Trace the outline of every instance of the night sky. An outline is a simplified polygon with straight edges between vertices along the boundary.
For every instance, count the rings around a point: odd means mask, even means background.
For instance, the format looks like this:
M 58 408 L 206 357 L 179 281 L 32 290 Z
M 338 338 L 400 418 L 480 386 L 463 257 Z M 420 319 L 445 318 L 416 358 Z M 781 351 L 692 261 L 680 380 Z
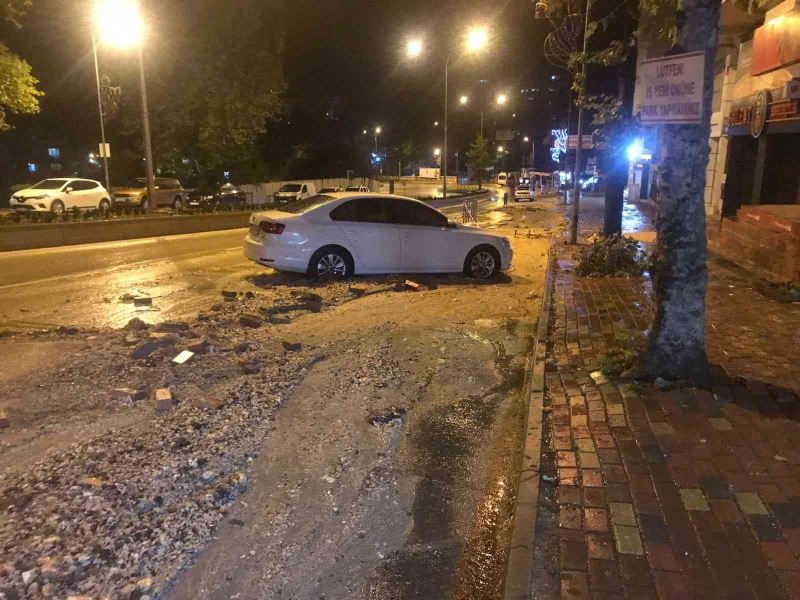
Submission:
M 295 0 L 288 5 L 284 71 L 288 86 L 284 122 L 270 125 L 264 146 L 275 140 L 283 144 L 314 141 L 329 120 L 335 135 L 359 135 L 362 129 L 382 125 L 386 146 L 396 145 L 411 136 L 421 147 L 440 145 L 441 135 L 432 125 L 443 116 L 443 58 L 449 51 L 454 60 L 450 75 L 452 147 L 461 149 L 478 131 L 480 94 L 489 106 L 497 90 L 507 92 L 511 101 L 508 110 L 486 112 L 486 133 L 491 139 L 495 125 L 531 134 L 536 116 L 540 130 L 549 127 L 549 115 L 567 111 L 562 95 L 557 107 L 526 101 L 520 89 L 551 85 L 550 75 L 559 72 L 542 57 L 542 43 L 549 25 L 533 19 L 533 4 L 528 0 L 506 0 L 501 2 L 405 0 Z M 22 149 L 40 139 L 56 137 L 68 149 L 94 148 L 99 137 L 87 3 L 67 0 L 36 0 L 20 31 L 3 24 L 2 39 L 31 64 L 46 94 L 40 116 L 13 118 L 18 130 L 6 135 L 6 142 Z M 164 76 L 161 62 L 172 50 L 171 41 L 187 34 L 182 28 L 181 1 L 143 0 L 144 9 L 149 16 L 148 77 L 152 86 L 180 86 L 180 72 Z M 492 35 L 490 49 L 476 58 L 466 58 L 461 50 L 465 30 L 476 24 L 486 24 Z M 413 34 L 425 39 L 426 55 L 414 63 L 404 57 L 405 42 Z M 100 57 L 102 61 L 133 76 L 134 57 Z M 466 111 L 456 105 L 460 93 L 471 93 L 471 106 Z

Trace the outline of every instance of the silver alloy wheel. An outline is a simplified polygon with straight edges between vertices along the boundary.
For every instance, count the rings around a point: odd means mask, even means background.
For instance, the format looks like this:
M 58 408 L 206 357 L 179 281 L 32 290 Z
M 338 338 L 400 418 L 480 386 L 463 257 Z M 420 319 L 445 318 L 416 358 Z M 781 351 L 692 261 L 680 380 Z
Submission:
M 57 200 L 51 204 L 51 210 L 55 215 L 59 215 L 63 214 L 64 210 L 65 210 L 64 205 L 61 201 Z
M 493 273 L 495 269 L 495 258 L 489 251 L 478 251 L 473 257 L 470 263 L 470 271 L 475 277 L 484 279 L 490 277 Z
M 102 200 L 101 200 L 98 206 L 98 210 L 102 213 L 107 213 L 110 209 L 110 204 L 108 200 L 104 199 Z
M 327 275 L 331 275 L 335 277 L 345 277 L 347 270 L 347 265 L 344 259 L 339 255 L 331 253 L 322 256 L 319 260 L 316 268 L 318 277 L 322 277 Z

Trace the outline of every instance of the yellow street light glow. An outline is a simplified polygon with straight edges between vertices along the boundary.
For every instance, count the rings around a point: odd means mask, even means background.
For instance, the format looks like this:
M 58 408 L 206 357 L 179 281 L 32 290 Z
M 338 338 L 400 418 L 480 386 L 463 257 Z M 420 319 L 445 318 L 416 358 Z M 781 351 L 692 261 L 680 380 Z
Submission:
M 382 132 L 382 128 L 379 126 L 378 125 L 375 129 L 375 134 L 380 134 Z
M 464 105 L 468 103 L 469 99 L 467 95 L 462 95 L 460 98 L 460 104 Z
M 526 135 L 523 139 L 523 141 L 527 143 L 528 142 L 530 141 L 529 137 L 527 136 Z
M 367 131 L 369 130 L 365 129 L 361 132 L 365 135 L 369 132 Z
M 441 154 L 441 149 L 437 147 L 438 148 L 435 148 L 433 152 L 435 156 L 440 156 Z
M 487 30 L 482 27 L 476 27 L 468 31 L 466 39 L 466 48 L 468 52 L 479 52 L 487 45 L 489 36 Z
M 502 153 L 504 151 L 504 147 L 499 145 L 497 149 L 498 153 Z
M 423 44 L 421 40 L 417 38 L 413 38 L 407 42 L 406 47 L 407 55 L 411 58 L 416 58 L 420 56 L 423 50 Z
M 507 95 L 503 93 L 501 93 L 497 95 L 496 101 L 498 105 L 504 105 L 507 103 L 508 99 Z
M 121 48 L 135 47 L 141 44 L 144 33 L 144 28 L 137 0 L 96 0 L 95 7 L 95 21 L 99 36 L 105 44 Z
M 434 121 L 433 125 L 435 126 L 435 127 L 439 125 L 439 122 L 438 121 Z

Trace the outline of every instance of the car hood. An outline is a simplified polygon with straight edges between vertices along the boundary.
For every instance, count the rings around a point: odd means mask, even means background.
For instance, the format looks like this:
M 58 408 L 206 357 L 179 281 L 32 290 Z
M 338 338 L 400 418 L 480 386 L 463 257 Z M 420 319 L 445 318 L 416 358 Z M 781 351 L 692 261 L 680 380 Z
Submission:
M 56 190 L 36 189 L 27 188 L 13 193 L 12 196 L 22 198 L 27 198 L 43 196 L 47 195 L 51 195 L 60 193 L 60 190 L 54 189 Z

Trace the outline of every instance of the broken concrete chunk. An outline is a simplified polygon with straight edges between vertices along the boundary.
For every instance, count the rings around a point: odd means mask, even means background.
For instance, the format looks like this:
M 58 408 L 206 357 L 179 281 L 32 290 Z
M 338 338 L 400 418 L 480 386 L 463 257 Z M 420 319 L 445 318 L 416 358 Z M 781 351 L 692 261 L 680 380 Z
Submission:
M 10 422 L 7 414 L 4 410 L 0 410 L 0 429 L 8 428 L 10 426 Z
M 225 300 L 229 301 L 234 300 L 236 299 L 238 294 L 234 291 L 222 290 L 222 295 Z
M 260 362 L 256 359 L 252 359 L 250 360 L 244 360 L 239 362 L 239 366 L 242 373 L 247 374 L 258 374 L 261 370 L 261 366 Z
M 140 307 L 145 306 L 152 306 L 153 301 L 151 297 L 135 297 L 133 300 L 134 306 Z
M 148 324 L 143 321 L 138 317 L 134 317 L 128 321 L 128 322 L 124 327 L 125 330 L 132 331 L 137 331 L 144 330 L 148 328 Z
M 296 352 L 302 349 L 302 343 L 295 343 L 287 342 L 286 340 L 282 340 L 282 345 L 285 350 L 291 352 Z
M 260 328 L 263 324 L 263 320 L 259 316 L 251 314 L 246 313 L 241 315 L 239 320 L 240 324 L 246 327 L 255 328 Z
M 353 287 L 349 287 L 348 289 L 349 293 L 357 297 L 361 297 L 361 296 L 365 295 L 367 290 L 364 288 Z
M 224 308 L 224 304 L 222 303 L 214 303 L 209 309 L 216 312 L 221 310 Z
M 189 331 L 190 327 L 189 323 L 183 322 L 162 322 L 155 327 L 155 330 L 159 332 L 174 333 L 181 333 Z
M 417 291 L 421 289 L 421 285 L 415 281 L 409 280 L 408 279 L 404 281 L 404 285 L 405 289 L 409 289 L 415 291 Z
M 184 350 L 172 359 L 172 362 L 178 364 L 184 364 L 194 356 L 194 352 L 188 350 Z
M 56 332 L 62 335 L 75 335 L 79 333 L 79 329 L 76 327 L 71 327 L 61 326 L 56 329 Z
M 156 411 L 160 412 L 170 410 L 175 405 L 175 401 L 171 391 L 169 388 L 157 388 L 154 393 L 154 402 Z
M 190 351 L 196 354 L 202 354 L 209 353 L 213 352 L 213 347 L 209 341 L 205 340 L 201 340 L 200 342 L 190 345 L 186 348 Z
M 234 350 L 237 354 L 241 354 L 247 352 L 252 349 L 252 345 L 250 342 L 244 341 L 237 345 L 234 349 Z
M 291 323 L 291 319 L 288 317 L 283 315 L 279 315 L 270 315 L 269 322 L 274 325 L 289 324 Z
M 152 354 L 160 345 L 160 341 L 156 340 L 147 340 L 138 345 L 131 353 L 131 357 L 135 359 L 140 359 L 145 358 Z
M 124 387 L 120 388 L 112 389 L 111 394 L 112 400 L 115 402 L 126 405 L 130 405 L 134 403 L 135 399 L 138 394 L 138 391 L 131 388 Z

